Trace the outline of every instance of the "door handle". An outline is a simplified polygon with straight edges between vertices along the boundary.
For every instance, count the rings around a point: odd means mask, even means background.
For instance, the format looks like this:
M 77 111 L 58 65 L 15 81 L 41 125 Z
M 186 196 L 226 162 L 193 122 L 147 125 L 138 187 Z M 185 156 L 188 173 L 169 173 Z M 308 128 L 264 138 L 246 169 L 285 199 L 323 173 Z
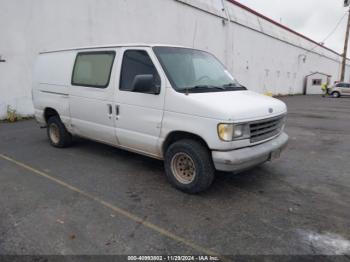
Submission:
M 116 112 L 116 119 L 118 120 L 119 119 L 120 111 L 120 106 L 118 105 L 115 106 Z
M 108 110 L 109 115 L 112 115 L 113 111 L 112 113 L 112 105 L 111 104 L 107 104 Z

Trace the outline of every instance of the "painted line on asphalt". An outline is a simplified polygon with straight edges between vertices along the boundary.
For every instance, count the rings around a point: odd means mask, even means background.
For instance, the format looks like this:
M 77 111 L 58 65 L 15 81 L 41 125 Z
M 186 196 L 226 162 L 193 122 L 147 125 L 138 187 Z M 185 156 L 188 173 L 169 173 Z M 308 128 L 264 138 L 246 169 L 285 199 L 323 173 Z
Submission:
M 63 187 L 79 194 L 102 205 L 103 206 L 110 209 L 119 214 L 129 219 L 142 225 L 147 228 L 152 230 L 170 239 L 174 240 L 187 246 L 203 254 L 219 257 L 219 255 L 209 249 L 200 246 L 194 243 L 163 228 L 152 223 L 146 221 L 142 218 L 126 210 L 116 206 L 103 200 L 102 199 L 82 190 L 63 181 L 47 174 L 28 165 L 0 153 L 0 158 L 8 161 L 33 173 L 38 176 L 43 177 Z

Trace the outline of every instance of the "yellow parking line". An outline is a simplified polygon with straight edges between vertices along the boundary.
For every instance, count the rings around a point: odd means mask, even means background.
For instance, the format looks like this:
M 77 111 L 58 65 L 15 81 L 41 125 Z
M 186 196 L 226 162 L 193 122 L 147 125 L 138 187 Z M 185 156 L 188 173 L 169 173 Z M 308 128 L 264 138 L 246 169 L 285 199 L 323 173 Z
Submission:
M 186 239 L 156 225 L 152 223 L 146 221 L 142 218 L 135 215 L 124 209 L 118 207 L 84 191 L 65 182 L 51 176 L 28 165 L 4 155 L 0 153 L 0 158 L 1 158 L 32 172 L 37 175 L 45 178 L 70 190 L 80 194 L 91 200 L 93 200 L 104 206 L 125 217 L 135 222 L 142 224 L 143 226 L 171 239 L 181 243 L 203 254 L 219 257 L 219 255 L 212 251 L 196 244 L 191 241 Z

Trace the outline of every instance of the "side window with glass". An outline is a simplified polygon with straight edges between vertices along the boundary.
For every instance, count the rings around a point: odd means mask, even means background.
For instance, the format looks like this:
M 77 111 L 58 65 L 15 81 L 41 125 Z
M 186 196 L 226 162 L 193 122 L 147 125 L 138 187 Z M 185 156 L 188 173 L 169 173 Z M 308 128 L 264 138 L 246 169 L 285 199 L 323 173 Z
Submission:
M 147 52 L 142 50 L 127 50 L 124 54 L 122 65 L 121 73 L 120 86 L 120 90 L 125 91 L 140 93 L 153 94 L 160 94 L 160 89 L 161 83 L 159 75 L 154 65 Z
M 339 83 L 341 84 L 337 84 L 336 87 L 345 88 L 348 86 L 344 83 Z
M 73 72 L 72 81 L 72 85 L 79 86 L 84 86 L 98 88 L 106 88 L 109 84 L 115 55 L 115 51 L 106 51 L 102 52 L 86 52 L 78 53 L 76 59 Z

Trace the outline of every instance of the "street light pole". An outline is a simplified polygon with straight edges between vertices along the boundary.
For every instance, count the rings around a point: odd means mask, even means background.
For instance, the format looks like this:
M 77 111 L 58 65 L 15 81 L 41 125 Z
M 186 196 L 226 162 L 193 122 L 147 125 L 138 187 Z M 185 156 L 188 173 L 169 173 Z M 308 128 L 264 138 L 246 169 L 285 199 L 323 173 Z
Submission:
M 344 82 L 345 78 L 346 63 L 347 59 L 348 44 L 349 40 L 350 28 L 350 10 L 349 8 L 348 22 L 346 31 L 345 42 L 344 46 L 343 59 L 341 71 L 341 76 L 340 81 L 343 82 Z M 348 1 L 345 1 L 345 7 L 347 3 L 348 5 Z

